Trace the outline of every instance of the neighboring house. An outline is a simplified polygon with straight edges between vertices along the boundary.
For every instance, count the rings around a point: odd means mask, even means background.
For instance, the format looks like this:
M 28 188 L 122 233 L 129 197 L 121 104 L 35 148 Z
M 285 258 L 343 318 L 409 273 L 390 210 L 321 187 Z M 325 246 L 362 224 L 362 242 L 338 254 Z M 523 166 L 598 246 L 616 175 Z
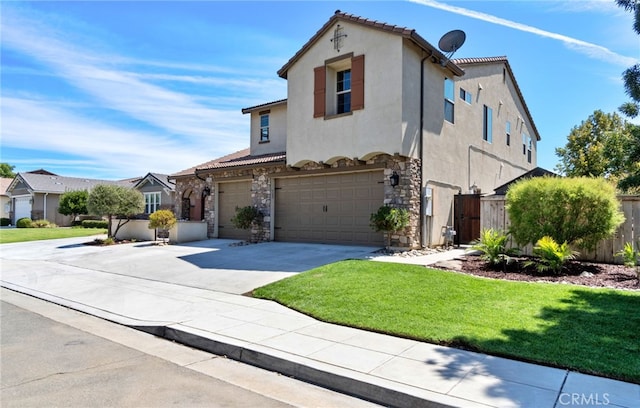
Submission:
M 540 167 L 537 167 L 520 176 L 502 185 L 495 188 L 494 193 L 495 195 L 504 196 L 507 192 L 510 187 L 517 182 L 524 179 L 528 179 L 538 177 L 559 177 L 559 175 L 555 173 Z
M 443 244 L 442 227 L 453 225 L 454 197 L 482 191 L 488 191 L 536 167 L 536 147 L 540 137 L 506 57 L 448 59 L 413 30 L 366 19 L 337 11 L 328 21 L 277 73 L 288 82 L 287 99 L 257 105 L 241 111 L 251 116 L 250 148 L 171 175 L 176 182 L 176 213 L 184 219 L 207 220 L 210 237 L 245 239 L 246 235 L 229 224 L 237 206 L 254 205 L 264 213 L 264 239 L 271 240 L 375 245 L 383 245 L 383 233 L 374 233 L 369 224 L 370 214 L 386 204 L 410 210 L 410 227 L 393 237 L 394 245 L 409 247 L 432 246 Z
M 160 209 L 166 209 L 174 211 L 175 182 L 169 179 L 169 175 L 157 173 L 149 173 L 143 177 L 135 180 L 132 186 L 143 194 L 145 201 L 145 209 L 144 213 L 146 216 Z
M 7 190 L 11 198 L 11 214 L 12 226 L 19 219 L 25 217 L 33 219 L 31 220 L 45 219 L 60 226 L 68 226 L 72 224 L 71 216 L 66 216 L 58 213 L 59 201 L 61 195 L 68 191 L 85 190 L 89 191 L 95 186 L 101 184 L 117 184 L 131 187 L 131 183 L 126 181 L 113 181 L 59 176 L 45 170 L 36 170 L 38 171 L 18 173 L 9 186 Z
M 6 218 L 10 219 L 11 207 L 11 199 L 9 194 L 7 190 L 13 180 L 12 178 L 0 178 L 0 218 Z

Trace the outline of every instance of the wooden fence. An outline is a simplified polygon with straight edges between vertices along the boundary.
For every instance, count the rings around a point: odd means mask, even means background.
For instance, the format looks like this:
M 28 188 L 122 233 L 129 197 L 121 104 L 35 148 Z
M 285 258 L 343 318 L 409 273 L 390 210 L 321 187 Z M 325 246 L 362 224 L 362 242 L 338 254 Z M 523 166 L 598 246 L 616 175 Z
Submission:
M 577 259 L 589 261 L 608 263 L 621 263 L 621 259 L 614 255 L 622 249 L 627 242 L 634 242 L 637 249 L 640 244 L 638 241 L 640 238 L 640 196 L 626 196 L 617 196 L 621 204 L 621 209 L 624 214 L 625 220 L 618 228 L 613 236 L 598 243 L 595 250 L 590 252 L 581 252 Z M 481 229 L 490 228 L 499 229 L 505 231 L 509 230 L 510 224 L 509 216 L 505 206 L 505 196 L 490 196 L 481 198 Z M 523 248 L 523 253 L 528 254 L 532 254 L 532 245 Z

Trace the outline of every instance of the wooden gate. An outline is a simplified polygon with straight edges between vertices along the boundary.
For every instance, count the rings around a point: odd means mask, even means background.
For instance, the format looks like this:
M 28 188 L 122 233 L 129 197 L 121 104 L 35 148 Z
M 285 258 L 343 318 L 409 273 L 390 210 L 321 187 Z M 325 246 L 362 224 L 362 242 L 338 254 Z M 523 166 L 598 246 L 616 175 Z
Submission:
M 456 234 L 454 241 L 456 245 L 464 244 L 468 244 L 480 237 L 480 200 L 481 196 L 478 194 L 459 194 L 454 196 L 454 227 Z

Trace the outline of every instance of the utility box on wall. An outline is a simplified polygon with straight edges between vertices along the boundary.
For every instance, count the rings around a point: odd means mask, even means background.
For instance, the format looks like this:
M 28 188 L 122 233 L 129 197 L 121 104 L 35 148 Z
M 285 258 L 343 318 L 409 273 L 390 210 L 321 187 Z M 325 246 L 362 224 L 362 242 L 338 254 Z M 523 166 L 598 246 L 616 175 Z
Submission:
M 427 216 L 432 216 L 433 210 L 432 197 L 433 193 L 433 189 L 428 187 L 426 188 L 425 189 L 424 202 L 425 204 L 424 209 L 426 217 Z

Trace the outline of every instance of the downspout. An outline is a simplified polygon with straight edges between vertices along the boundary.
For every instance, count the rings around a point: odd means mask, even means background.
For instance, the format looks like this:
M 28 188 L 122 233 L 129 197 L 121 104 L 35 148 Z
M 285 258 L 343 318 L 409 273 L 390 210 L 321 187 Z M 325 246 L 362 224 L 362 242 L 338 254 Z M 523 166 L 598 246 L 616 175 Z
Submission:
M 427 246 L 427 227 L 424 198 L 426 186 L 424 183 L 425 177 L 425 169 L 423 139 L 424 117 L 424 62 L 433 55 L 433 51 L 431 50 L 429 55 L 422 58 L 420 65 L 420 126 L 418 135 L 419 137 L 419 156 L 421 168 L 420 175 L 420 205 L 419 209 L 420 213 L 419 217 L 420 221 L 421 234 L 421 247 L 424 248 Z

